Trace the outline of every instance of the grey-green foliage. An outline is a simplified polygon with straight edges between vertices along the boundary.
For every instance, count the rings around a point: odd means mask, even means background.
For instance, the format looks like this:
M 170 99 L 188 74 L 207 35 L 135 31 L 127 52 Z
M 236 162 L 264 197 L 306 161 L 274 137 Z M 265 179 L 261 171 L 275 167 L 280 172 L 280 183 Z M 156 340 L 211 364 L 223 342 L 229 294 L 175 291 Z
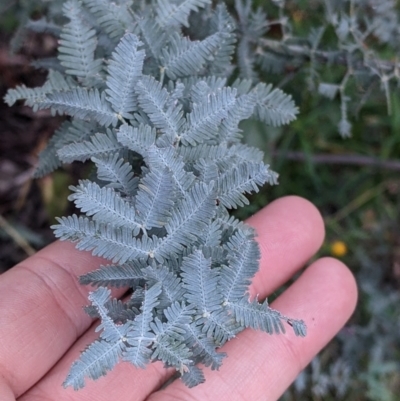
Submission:
M 261 10 L 254 11 L 251 0 L 235 0 L 240 22 L 239 26 L 240 32 L 237 50 L 241 78 L 262 79 L 263 75 L 273 73 L 279 76 L 283 76 L 286 83 L 300 73 L 305 73 L 300 84 L 314 94 L 318 93 L 330 99 L 338 98 L 340 102 L 340 117 L 338 123 L 338 131 L 344 137 L 350 136 L 352 128 L 351 115 L 358 113 L 368 99 L 386 101 L 388 112 L 391 112 L 391 92 L 399 86 L 399 62 L 400 24 L 398 4 L 397 0 L 316 0 L 305 2 L 305 6 L 294 0 L 279 0 L 263 3 L 271 9 L 269 17 Z M 300 25 L 309 25 L 308 33 L 298 33 L 295 28 L 294 14 L 301 15 L 303 11 L 311 21 Z
M 364 297 L 361 307 L 361 314 L 355 320 L 342 330 L 336 338 L 320 355 L 316 356 L 309 366 L 299 375 L 293 385 L 281 400 L 308 400 L 316 397 L 321 399 L 332 398 L 339 400 L 352 400 L 360 395 L 360 388 L 364 388 L 361 398 L 373 401 L 396 401 L 398 397 L 398 383 L 396 379 L 400 370 L 400 296 L 396 280 L 387 278 L 396 262 L 388 250 L 394 244 L 387 241 L 383 234 L 389 227 L 398 227 L 398 223 L 391 214 L 389 222 L 383 220 L 356 249 L 355 254 L 359 269 L 356 273 L 356 278 Z M 372 240 L 381 246 L 371 247 Z
M 64 23 L 59 30 L 58 59 L 52 62 L 57 70 L 50 70 L 48 79 L 42 88 L 19 87 L 8 92 L 5 99 L 10 105 L 21 99 L 35 109 L 48 109 L 71 117 L 59 129 L 41 154 L 36 175 L 41 176 L 66 163 L 91 160 L 97 169 L 96 181 L 83 180 L 71 188 L 70 199 L 83 214 L 59 218 L 53 229 L 58 238 L 75 242 L 78 249 L 86 250 L 110 260 L 110 264 L 80 277 L 81 283 L 100 287 L 89 295 L 91 305 L 85 310 L 93 317 L 100 318 L 100 335 L 72 366 L 64 385 L 78 389 L 84 386 L 86 376 L 96 380 L 122 360 L 143 368 L 150 362 L 158 360 L 178 370 L 185 384 L 191 387 L 203 382 L 204 377 L 198 362 L 217 370 L 225 355 L 217 349 L 245 328 L 260 329 L 270 334 L 285 332 L 283 321 L 292 326 L 296 335 L 305 336 L 305 322 L 287 318 L 269 307 L 268 303 L 249 298 L 248 289 L 258 269 L 260 254 L 253 230 L 229 216 L 227 210 L 249 203 L 245 193 L 257 192 L 263 183 L 276 184 L 278 175 L 264 164 L 262 152 L 241 143 L 242 133 L 238 123 L 252 116 L 272 125 L 286 124 L 294 119 L 298 111 L 291 97 L 269 85 L 232 77 L 236 67 L 232 62 L 236 39 L 235 22 L 222 3 L 212 9 L 207 0 L 108 1 L 70 0 L 63 4 Z M 189 24 L 191 12 L 196 12 L 206 28 L 200 39 L 193 39 Z M 113 298 L 106 286 L 131 288 L 131 297 L 124 303 Z M 59 18 L 47 21 L 53 28 Z

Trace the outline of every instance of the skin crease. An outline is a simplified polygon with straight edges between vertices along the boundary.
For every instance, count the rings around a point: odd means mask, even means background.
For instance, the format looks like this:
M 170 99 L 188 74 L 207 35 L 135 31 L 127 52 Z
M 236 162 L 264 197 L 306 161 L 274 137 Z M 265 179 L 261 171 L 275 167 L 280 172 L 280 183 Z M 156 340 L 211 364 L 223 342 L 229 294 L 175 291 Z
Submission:
M 158 390 L 164 381 L 174 372 L 170 369 L 165 370 L 159 362 L 151 364 L 145 369 L 137 369 L 127 363 L 119 363 L 115 369 L 97 381 L 87 380 L 86 387 L 78 392 L 61 386 L 72 363 L 80 353 L 97 335 L 94 331 L 95 324 L 81 309 L 88 303 L 87 296 L 91 288 L 78 285 L 77 276 L 97 268 L 103 261 L 85 252 L 76 251 L 71 243 L 57 241 L 24 262 L 0 276 L 0 401 L 62 401 L 105 400 L 132 401 L 207 400 L 232 401 L 277 400 L 298 374 L 343 326 L 351 315 L 356 305 L 357 291 L 353 276 L 341 262 L 331 258 L 324 258 L 313 262 L 295 282 L 271 306 L 288 316 L 305 320 L 309 331 L 305 338 L 295 337 L 289 326 L 285 335 L 269 335 L 260 331 L 246 330 L 220 348 L 229 354 L 219 371 L 204 370 L 206 382 L 192 389 L 187 388 L 178 380 L 165 389 Z M 318 210 L 309 202 L 299 197 L 291 196 L 277 200 L 249 219 L 248 223 L 256 228 L 262 256 L 260 268 L 249 290 L 252 295 L 258 295 L 260 300 L 275 290 L 306 264 L 323 242 L 324 234 L 323 222 Z M 113 296 L 121 296 L 122 292 L 114 291 Z

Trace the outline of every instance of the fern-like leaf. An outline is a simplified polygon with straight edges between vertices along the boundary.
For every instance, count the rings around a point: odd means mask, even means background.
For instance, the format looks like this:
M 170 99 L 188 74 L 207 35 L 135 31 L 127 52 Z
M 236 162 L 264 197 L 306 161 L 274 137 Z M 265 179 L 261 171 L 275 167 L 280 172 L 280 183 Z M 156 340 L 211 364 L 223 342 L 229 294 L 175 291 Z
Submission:
M 184 25 L 184 26 L 188 27 L 188 20 L 189 14 L 193 11 L 197 11 L 202 8 L 211 3 L 211 0 L 180 0 L 176 1 L 162 0 L 157 0 L 157 20 L 160 26 L 164 27 Z
M 257 300 L 249 301 L 245 298 L 229 303 L 228 307 L 230 308 L 236 319 L 241 325 L 247 328 L 251 328 L 264 331 L 270 334 L 275 334 L 285 333 L 285 328 L 282 322 L 285 322 L 293 328 L 295 335 L 304 337 L 306 334 L 306 327 L 304 321 L 291 319 L 283 315 L 279 312 L 269 307 L 267 300 L 260 304 Z
M 153 63 L 160 58 L 162 49 L 167 41 L 167 37 L 166 32 L 162 29 L 154 18 L 152 14 L 137 18 L 137 23 L 141 33 L 141 38 L 145 45 L 146 50 L 146 54 L 150 59 Z
M 162 88 L 161 84 L 152 77 L 148 76 L 144 76 L 138 83 L 136 87 L 136 91 L 138 94 L 138 100 L 141 107 L 146 113 L 155 127 L 159 129 L 170 138 L 171 144 L 178 137 L 182 127 L 185 122 L 180 104 L 171 104 L 169 95 L 166 89 Z
M 252 236 L 245 232 L 238 230 L 231 238 L 225 246 L 228 250 L 228 264 L 222 267 L 220 275 L 219 290 L 223 296 L 224 302 L 229 302 L 241 299 L 248 289 L 252 279 L 258 269 L 258 264 L 260 257 L 260 253 L 258 245 L 255 241 Z
M 123 342 L 119 341 L 114 343 L 110 343 L 106 341 L 97 340 L 84 350 L 79 359 L 73 364 L 63 385 L 66 388 L 70 386 L 77 390 L 82 389 L 85 385 L 84 377 L 87 377 L 95 380 L 106 375 L 108 371 L 112 370 L 122 356 L 125 346 Z
M 183 342 L 185 340 L 186 326 L 190 323 L 192 319 L 191 315 L 193 314 L 193 307 L 185 304 L 184 302 L 180 302 L 174 301 L 169 307 L 165 308 L 163 313 L 167 321 L 163 322 L 156 317 L 154 321 L 150 323 L 151 330 L 157 335 L 155 341 L 162 341 L 163 337 L 167 336 L 175 341 Z
M 218 4 L 210 23 L 212 31 L 221 33 L 221 39 L 218 48 L 213 54 L 213 58 L 208 66 L 209 74 L 214 75 L 229 76 L 233 69 L 231 61 L 235 51 L 236 36 L 235 34 L 236 24 L 235 22 L 228 12 L 225 4 Z
M 107 182 L 107 187 L 112 187 L 128 196 L 134 196 L 137 192 L 139 180 L 134 174 L 131 164 L 129 162 L 125 162 L 118 152 L 114 153 L 110 153 L 103 156 L 96 157 L 92 157 L 92 160 L 95 164 L 97 168 L 97 176 L 99 180 Z
M 130 34 L 126 34 L 121 40 L 112 55 L 108 68 L 108 75 L 106 81 L 107 88 L 105 92 L 108 94 L 107 99 L 116 113 L 123 118 L 132 119 L 133 117 L 132 113 L 137 109 L 137 102 L 134 94 L 134 90 L 141 75 L 142 75 L 143 63 L 145 56 L 144 50 L 137 50 L 143 44 L 139 40 L 136 35 Z
M 175 300 L 183 298 L 184 291 L 181 280 L 175 273 L 169 270 L 166 266 L 161 265 L 156 267 L 152 266 L 148 266 L 144 271 L 145 276 L 147 280 L 162 283 L 162 292 L 160 296 L 160 303 L 159 307 L 164 309 L 171 305 Z
M 156 135 L 156 130 L 149 125 L 145 125 L 141 124 L 137 127 L 133 127 L 126 124 L 123 124 L 117 133 L 117 136 L 119 143 L 140 154 L 146 159 L 150 148 L 155 147 Z
M 248 119 L 254 113 L 254 109 L 256 104 L 256 98 L 251 94 L 247 95 L 245 94 L 237 97 L 235 105 L 229 109 L 227 118 L 223 119 L 219 134 L 220 142 L 224 141 L 228 143 L 228 144 L 237 143 L 242 139 L 241 132 L 239 128 L 239 123 L 243 120 Z
M 260 120 L 269 125 L 276 126 L 287 124 L 294 120 L 298 114 L 298 110 L 291 96 L 284 93 L 284 92 L 277 88 L 273 89 L 271 84 L 267 85 L 263 83 L 259 83 L 253 90 L 253 92 L 256 96 L 256 101 L 255 116 Z
M 164 170 L 154 170 L 146 174 L 139 185 L 139 190 L 136 199 L 136 206 L 138 213 L 138 218 L 142 226 L 148 229 L 155 227 L 164 227 L 171 215 L 171 211 L 174 204 L 174 200 L 176 199 L 172 174 L 166 167 Z
M 253 163 L 245 161 L 236 166 L 231 166 L 231 169 L 228 170 L 218 179 L 217 184 L 218 199 L 226 208 L 236 208 L 245 204 L 249 204 L 248 199 L 242 194 L 244 193 L 259 192 L 259 186 L 261 186 L 268 180 L 271 184 L 276 182 L 276 174 L 272 172 L 262 163 Z
M 167 236 L 162 239 L 153 250 L 154 256 L 161 261 L 165 258 L 171 257 L 171 255 L 177 254 L 181 251 L 183 246 L 187 246 L 203 235 L 207 227 L 215 213 L 216 208 L 214 186 L 213 184 L 209 185 L 201 183 L 195 185 L 187 194 L 186 198 L 181 200 L 173 211 L 170 219 L 165 227 L 167 231 Z
M 101 125 L 105 126 L 116 125 L 118 121 L 118 116 L 112 109 L 110 105 L 105 98 L 104 93 L 100 93 L 97 89 L 89 90 L 79 87 L 78 88 L 65 92 L 57 92 L 47 95 L 45 99 L 36 101 L 38 108 L 41 109 L 51 108 L 53 112 L 58 112 L 61 114 L 66 114 L 81 119 L 93 119 Z
M 194 253 L 183 259 L 182 268 L 182 275 L 183 285 L 186 290 L 185 296 L 186 300 L 198 310 L 199 314 L 199 318 L 207 319 L 208 315 L 221 308 L 222 300 L 221 294 L 217 291 L 218 277 L 218 271 L 215 269 L 211 269 L 211 259 L 206 259 L 200 250 L 196 250 Z
M 132 16 L 128 9 L 132 5 L 132 1 L 126 1 L 121 4 L 117 2 L 111 2 L 107 0 L 83 0 L 83 2 L 97 19 L 98 23 L 110 37 L 112 39 L 120 39 L 125 33 L 130 31 L 135 24 Z
M 161 284 L 157 283 L 144 292 L 144 299 L 141 308 L 141 313 L 134 321 L 132 325 L 132 330 L 126 335 L 126 341 L 129 346 L 124 353 L 123 359 L 131 363 L 136 367 L 145 368 L 150 359 L 152 352 L 149 347 L 155 339 L 155 335 L 151 331 L 150 324 L 153 319 L 153 310 L 158 304 L 158 297 L 161 292 Z
M 87 218 L 79 217 L 74 215 L 56 219 L 60 224 L 52 226 L 56 237 L 62 240 L 69 240 L 73 242 L 77 242 L 76 249 L 91 251 L 93 255 L 100 256 L 113 261 L 115 263 L 124 263 L 135 258 L 144 259 L 148 259 L 151 249 L 158 246 L 158 240 L 154 237 L 151 239 L 144 236 L 140 239 L 135 238 L 132 231 L 126 228 L 116 228 L 109 224 L 99 224 Z
M 131 324 L 123 325 L 116 325 L 110 317 L 106 304 L 110 302 L 111 298 L 111 290 L 101 287 L 95 291 L 89 294 L 89 300 L 91 301 L 92 305 L 97 311 L 98 314 L 101 319 L 101 323 L 96 327 L 96 332 L 102 331 L 100 335 L 102 339 L 106 341 L 111 343 L 115 343 L 122 340 L 126 334 L 130 325 Z
M 29 88 L 24 85 L 20 85 L 12 89 L 9 89 L 4 97 L 4 102 L 9 106 L 13 106 L 16 102 L 20 100 L 24 100 L 26 105 L 31 107 L 39 100 L 44 98 L 49 92 L 48 87 Z
M 171 37 L 170 46 L 162 51 L 162 67 L 169 78 L 174 80 L 180 77 L 184 77 L 197 74 L 213 56 L 213 54 L 217 51 L 221 37 L 221 33 L 216 33 L 201 41 L 191 41 L 187 38 L 176 34 Z
M 204 98 L 203 102 L 193 105 L 193 111 L 187 116 L 188 122 L 188 128 L 181 134 L 182 143 L 194 145 L 197 143 L 202 143 L 208 140 L 216 139 L 218 131 L 218 127 L 222 120 L 228 116 L 229 111 L 233 108 L 236 103 L 236 91 L 229 88 L 224 88 Z
M 193 174 L 185 170 L 185 165 L 181 158 L 176 154 L 175 147 L 171 146 L 165 147 L 159 147 L 155 145 L 156 137 L 156 130 L 148 125 L 140 125 L 136 128 L 123 124 L 117 134 L 118 140 L 121 144 L 142 155 L 149 168 L 155 170 L 163 170 L 166 168 L 171 172 L 176 187 L 178 191 L 183 196 L 192 185 L 195 179 Z
M 67 198 L 74 202 L 77 207 L 88 216 L 92 216 L 93 220 L 100 222 L 107 222 L 112 221 L 115 227 L 120 226 L 132 230 L 134 236 L 138 235 L 142 226 L 137 219 L 136 212 L 130 203 L 121 198 L 119 194 L 112 188 L 102 188 L 97 184 L 88 180 L 80 181 L 79 186 L 69 186 L 73 193 Z
M 187 326 L 187 331 L 189 334 L 187 341 L 189 348 L 193 350 L 194 356 L 196 358 L 201 358 L 202 363 L 206 366 L 210 366 L 212 370 L 218 370 L 222 363 L 223 358 L 224 358 L 228 355 L 223 352 L 217 352 L 216 350 L 217 344 L 213 341 L 212 337 L 206 336 L 201 330 L 201 326 L 194 322 Z
M 201 251 L 197 249 L 194 253 L 183 259 L 182 268 L 182 275 L 183 285 L 187 292 L 185 296 L 188 302 L 197 309 L 196 323 L 202 326 L 202 331 L 209 336 L 213 336 L 221 345 L 236 334 L 234 320 L 226 313 L 226 309 L 222 306 L 223 300 L 222 295 L 217 289 L 219 270 L 211 268 L 211 259 L 206 259 Z
M 90 139 L 82 142 L 77 142 L 64 146 L 58 151 L 58 155 L 61 160 L 66 163 L 70 163 L 74 161 L 85 161 L 93 157 L 97 157 L 98 158 L 110 154 L 114 154 L 122 149 L 122 145 L 117 140 L 113 131 L 108 129 L 106 134 L 98 133 L 90 137 Z
M 264 331 L 270 334 L 275 334 L 285 333 L 285 329 L 282 321 L 284 318 L 279 312 L 270 308 L 266 302 L 261 304 L 256 300 L 249 302 L 246 297 L 234 302 L 230 302 L 228 306 L 232 311 L 237 321 L 243 326 L 247 328 L 251 328 Z
M 67 134 L 72 123 L 66 120 L 55 132 L 45 148 L 40 152 L 39 157 L 39 162 L 34 175 L 37 179 L 41 177 L 52 172 L 62 165 L 61 161 L 57 154 L 57 149 L 60 145 Z
M 38 178 L 50 173 L 62 165 L 62 161 L 58 154 L 58 151 L 65 146 L 72 143 L 81 142 L 91 138 L 89 137 L 94 134 L 98 127 L 96 123 L 77 120 L 71 121 L 65 121 L 55 132 L 49 141 L 45 149 L 40 152 L 39 157 L 39 162 L 33 177 Z
M 172 175 L 175 185 L 181 196 L 185 196 L 187 192 L 193 185 L 195 181 L 195 177 L 193 173 L 185 170 L 185 165 L 181 158 L 177 155 L 174 147 L 171 146 L 166 148 L 162 148 L 152 147 L 148 153 L 148 158 L 149 166 L 153 169 L 161 169 L 168 168 Z
M 66 68 L 65 73 L 76 76 L 84 80 L 96 76 L 100 72 L 102 65 L 102 59 L 95 60 L 94 55 L 97 45 L 96 31 L 82 17 L 83 11 L 79 2 L 75 0 L 70 0 L 63 4 L 63 13 L 71 21 L 65 25 L 62 30 L 59 41 L 58 56 L 62 66 Z
M 139 281 L 145 279 L 146 275 L 142 270 L 144 266 L 139 262 L 133 259 L 133 261 L 120 265 L 111 265 L 103 266 L 98 269 L 88 273 L 79 277 L 79 282 L 84 285 L 103 286 L 110 286 L 118 288 L 128 286 L 134 288 Z
M 195 366 L 190 366 L 186 372 L 181 376 L 181 379 L 185 385 L 189 388 L 195 387 L 196 386 L 204 382 L 205 380 L 204 374 L 202 370 L 199 367 Z

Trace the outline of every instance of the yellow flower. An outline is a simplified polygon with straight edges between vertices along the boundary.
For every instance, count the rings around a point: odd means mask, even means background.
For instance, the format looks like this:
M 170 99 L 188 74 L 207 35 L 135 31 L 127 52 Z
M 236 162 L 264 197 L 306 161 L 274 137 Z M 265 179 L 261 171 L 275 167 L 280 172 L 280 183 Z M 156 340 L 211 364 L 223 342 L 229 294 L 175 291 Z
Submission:
M 304 12 L 303 12 L 299 10 L 293 13 L 293 20 L 297 23 L 301 23 L 304 19 L 305 15 L 304 17 Z
M 331 245 L 330 250 L 331 254 L 336 257 L 342 257 L 347 254 L 348 249 L 347 248 L 346 244 L 342 241 L 334 241 Z

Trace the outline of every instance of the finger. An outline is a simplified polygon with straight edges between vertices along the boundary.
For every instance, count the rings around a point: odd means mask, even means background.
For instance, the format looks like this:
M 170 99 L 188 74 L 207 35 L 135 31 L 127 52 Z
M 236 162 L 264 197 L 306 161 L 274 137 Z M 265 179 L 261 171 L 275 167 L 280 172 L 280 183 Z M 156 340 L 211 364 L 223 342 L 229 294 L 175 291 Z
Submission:
M 260 270 L 268 270 L 258 274 L 256 280 L 261 280 L 262 284 L 255 283 L 258 292 L 265 294 L 264 287 L 272 291 L 279 283 L 288 278 L 306 261 L 316 252 L 323 239 L 323 227 L 322 220 L 316 208 L 307 201 L 297 197 L 287 197 L 274 202 L 250 220 L 251 224 L 260 230 L 258 238 L 262 251 L 269 253 L 263 256 Z M 157 388 L 172 373 L 164 370 L 161 364 L 152 364 L 145 370 L 137 370 L 127 364 L 121 364 L 105 377 L 95 383 L 88 381 L 87 387 L 75 394 L 71 389 L 63 390 L 60 386 L 67 374 L 72 362 L 78 358 L 80 353 L 95 337 L 90 331 L 77 343 L 51 372 L 33 389 L 23 399 L 23 401 L 52 398 L 60 400 L 69 399 L 77 400 L 107 399 L 107 388 L 113 388 L 113 397 L 121 401 L 126 400 L 131 400 L 133 390 L 135 395 L 135 400 L 141 400 Z M 297 252 L 297 258 L 287 256 Z M 278 244 L 284 239 L 284 247 Z
M 57 241 L 0 276 L 0 376 L 11 388 L 16 396 L 22 394 L 42 377 L 57 361 L 86 329 L 91 325 L 92 321 L 82 310 L 82 306 L 88 304 L 87 297 L 89 288 L 80 285 L 77 280 L 78 276 L 98 267 L 102 260 L 91 256 L 88 252 L 77 251 L 71 243 Z
M 325 236 L 325 229 L 322 217 L 314 205 L 306 199 L 295 196 L 288 196 L 275 201 L 247 220 L 247 223 L 255 228 L 261 252 L 260 270 L 256 274 L 250 289 L 250 295 L 259 294 L 262 298 L 269 294 L 289 280 L 293 275 L 297 271 L 315 254 L 322 244 Z
M 155 393 L 146 401 L 170 401 L 175 400 L 196 401 L 204 401 L 217 399 L 221 401 L 234 401 L 261 400 L 276 401 L 294 380 L 300 372 L 312 359 L 333 337 L 345 323 L 354 311 L 357 295 L 356 285 L 353 277 L 347 268 L 339 261 L 327 257 L 314 263 L 305 272 L 291 287 L 274 302 L 272 306 L 286 315 L 300 317 L 304 319 L 308 325 L 308 335 L 304 338 L 296 337 L 291 331 L 283 335 L 269 335 L 265 333 L 247 329 L 220 349 L 229 355 L 218 373 L 205 369 L 206 383 L 189 390 L 178 380 L 164 390 Z

